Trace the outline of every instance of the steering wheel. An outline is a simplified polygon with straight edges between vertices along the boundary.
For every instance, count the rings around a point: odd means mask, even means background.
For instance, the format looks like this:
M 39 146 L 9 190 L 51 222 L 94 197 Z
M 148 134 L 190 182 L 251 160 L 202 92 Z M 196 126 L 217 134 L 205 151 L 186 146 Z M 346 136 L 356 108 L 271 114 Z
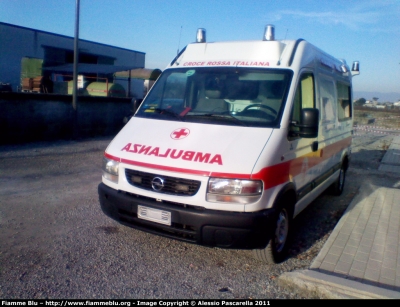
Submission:
M 247 106 L 240 112 L 244 112 L 250 109 L 251 108 L 259 107 L 267 109 L 269 111 L 275 115 L 277 115 L 277 111 L 271 107 L 263 104 L 251 104 Z

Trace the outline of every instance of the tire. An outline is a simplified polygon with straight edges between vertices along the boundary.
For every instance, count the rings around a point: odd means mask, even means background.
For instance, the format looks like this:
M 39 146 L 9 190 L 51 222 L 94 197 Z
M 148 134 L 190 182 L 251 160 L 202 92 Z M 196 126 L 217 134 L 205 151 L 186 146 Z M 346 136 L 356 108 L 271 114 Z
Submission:
M 337 179 L 330 187 L 330 194 L 337 196 L 341 195 L 344 189 L 345 182 L 346 176 L 346 168 L 344 163 L 343 162 L 340 168 L 339 175 Z
M 265 263 L 270 264 L 274 264 L 282 262 L 286 259 L 289 245 L 292 223 L 292 215 L 289 205 L 280 205 L 274 220 L 274 226 L 271 232 L 269 241 L 266 247 L 262 249 L 257 249 L 253 250 L 253 256 L 258 260 Z

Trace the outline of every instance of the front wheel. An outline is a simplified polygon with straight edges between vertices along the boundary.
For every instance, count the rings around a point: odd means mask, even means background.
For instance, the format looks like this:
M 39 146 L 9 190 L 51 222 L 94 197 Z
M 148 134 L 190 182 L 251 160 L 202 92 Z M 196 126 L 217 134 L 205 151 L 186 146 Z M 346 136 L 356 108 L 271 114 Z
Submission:
M 253 250 L 253 254 L 255 258 L 263 262 L 270 264 L 279 263 L 286 259 L 289 243 L 289 237 L 291 229 L 292 216 L 288 206 L 284 205 L 279 207 L 275 220 L 273 230 L 269 241 L 267 245 L 264 249 L 257 249 Z

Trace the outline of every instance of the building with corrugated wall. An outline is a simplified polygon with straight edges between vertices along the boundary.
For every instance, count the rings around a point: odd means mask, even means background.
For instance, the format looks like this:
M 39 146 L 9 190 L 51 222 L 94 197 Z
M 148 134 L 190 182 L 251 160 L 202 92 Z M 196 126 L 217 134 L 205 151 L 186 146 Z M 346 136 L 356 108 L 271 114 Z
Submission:
M 6 88 L 11 89 L 14 93 L 23 91 L 34 92 L 64 94 L 72 94 L 72 84 L 74 49 L 74 38 L 66 36 L 0 22 L 0 83 L 7 84 Z M 118 77 L 117 72 L 128 71 L 139 69 L 144 69 L 146 53 L 79 39 L 78 89 L 81 95 L 98 95 L 143 98 L 144 79 L 130 78 L 130 73 L 125 77 Z

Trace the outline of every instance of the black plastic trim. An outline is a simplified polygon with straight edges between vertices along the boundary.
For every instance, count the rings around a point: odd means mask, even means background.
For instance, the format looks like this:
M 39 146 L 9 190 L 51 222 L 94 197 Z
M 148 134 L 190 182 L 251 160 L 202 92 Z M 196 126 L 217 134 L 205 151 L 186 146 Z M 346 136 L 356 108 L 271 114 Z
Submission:
M 334 172 L 340 169 L 341 163 L 339 163 L 334 166 L 318 177 L 297 191 L 298 198 L 299 200 L 305 196 L 321 184 L 332 175 L 334 174 Z
M 291 66 L 293 62 L 295 54 L 297 50 L 298 46 L 300 43 L 301 42 L 305 40 L 303 39 L 299 38 L 301 39 L 297 39 L 291 55 L 288 63 L 288 66 Z
M 231 212 L 206 209 L 198 210 L 191 206 L 172 206 L 166 203 L 124 192 L 115 190 L 101 183 L 98 186 L 99 199 L 101 207 L 104 213 L 124 225 L 147 232 L 158 235 L 200 245 L 230 248 L 252 249 L 265 247 L 269 239 L 268 234 L 270 234 L 273 223 L 270 222 L 274 215 L 275 209 L 270 209 L 254 212 Z M 144 220 L 137 217 L 137 211 L 138 205 L 148 206 L 152 208 L 171 212 L 171 217 L 172 225 L 170 226 Z
M 183 53 L 186 50 L 187 46 L 185 46 L 177 55 L 171 62 L 170 65 L 171 67 Z

